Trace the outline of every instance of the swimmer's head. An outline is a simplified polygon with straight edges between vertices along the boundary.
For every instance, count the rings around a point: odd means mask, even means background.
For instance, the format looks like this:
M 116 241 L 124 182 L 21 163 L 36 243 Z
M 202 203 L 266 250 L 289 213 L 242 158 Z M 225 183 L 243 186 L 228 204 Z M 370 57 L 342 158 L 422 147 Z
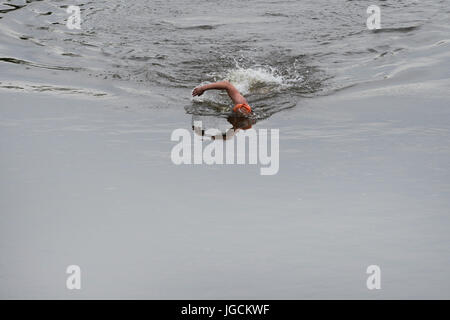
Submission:
M 233 109 L 233 111 L 234 113 L 239 115 L 246 116 L 250 115 L 252 113 L 252 109 L 251 108 L 248 104 L 244 103 L 240 104 L 236 104 Z

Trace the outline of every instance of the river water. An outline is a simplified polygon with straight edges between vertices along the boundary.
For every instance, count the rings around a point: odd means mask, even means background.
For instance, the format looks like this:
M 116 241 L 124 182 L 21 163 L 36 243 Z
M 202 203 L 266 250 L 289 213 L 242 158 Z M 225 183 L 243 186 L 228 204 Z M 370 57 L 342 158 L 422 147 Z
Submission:
M 450 50 L 450 0 L 421 1 L 407 0 L 366 1 L 334 0 L 271 1 L 141 0 L 52 1 L 4 0 L 0 4 L 0 143 L 2 232 L 0 282 L 0 297 L 27 298 L 118 298 L 407 298 L 450 297 L 448 270 L 450 176 L 448 167 Z M 230 126 L 226 120 L 232 104 L 224 93 L 210 92 L 193 99 L 190 91 L 199 84 L 228 79 L 246 96 L 255 113 L 256 128 L 280 129 L 280 174 L 264 179 L 252 166 L 174 166 L 170 159 L 170 133 L 177 128 L 191 129 L 192 121 L 202 120 L 205 126 Z M 79 263 L 88 276 L 84 289 L 75 294 L 65 289 L 65 266 Z M 366 266 L 379 263 L 386 276 L 382 291 L 368 291 L 365 286 Z M 367 8 L 374 3 L 381 8 L 381 30 L 367 30 Z M 68 29 L 69 5 L 80 6 L 81 29 Z
M 181 108 L 192 113 L 222 115 L 230 110 L 228 99 L 216 94 L 207 95 L 205 103 L 192 104 L 186 92 L 202 82 L 229 79 L 247 96 L 259 118 L 264 118 L 285 109 L 294 107 L 300 98 L 327 94 L 356 84 L 388 77 L 404 66 L 404 56 L 412 54 L 448 31 L 448 1 L 381 1 L 382 28 L 375 33 L 366 29 L 368 1 L 229 1 L 224 5 L 209 1 L 101 1 L 9 1 L 4 3 L 0 12 L 2 77 L 12 72 L 14 81 L 3 80 L 1 86 L 40 91 L 72 91 L 76 94 L 111 95 L 123 95 L 125 90 L 133 99 L 140 95 L 145 100 L 149 92 L 157 94 L 163 103 L 156 106 L 147 100 L 150 107 L 167 108 Z M 82 26 L 80 30 L 66 28 L 68 5 L 78 5 L 81 9 Z M 86 76 L 91 84 L 77 89 L 71 87 L 71 77 L 85 83 Z M 40 80 L 30 85 L 27 81 L 33 76 Z

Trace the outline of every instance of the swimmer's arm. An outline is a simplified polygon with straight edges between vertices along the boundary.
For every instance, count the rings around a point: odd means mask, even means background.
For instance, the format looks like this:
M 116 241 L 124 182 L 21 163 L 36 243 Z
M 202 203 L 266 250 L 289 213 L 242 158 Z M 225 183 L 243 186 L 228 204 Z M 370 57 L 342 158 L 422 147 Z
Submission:
M 247 104 L 247 101 L 240 93 L 230 82 L 226 81 L 219 81 L 221 82 L 217 82 L 209 84 L 208 84 L 195 88 L 192 93 L 193 96 L 198 96 L 203 95 L 204 91 L 211 90 L 226 90 L 229 96 L 233 101 L 234 104 L 239 104 L 243 103 Z

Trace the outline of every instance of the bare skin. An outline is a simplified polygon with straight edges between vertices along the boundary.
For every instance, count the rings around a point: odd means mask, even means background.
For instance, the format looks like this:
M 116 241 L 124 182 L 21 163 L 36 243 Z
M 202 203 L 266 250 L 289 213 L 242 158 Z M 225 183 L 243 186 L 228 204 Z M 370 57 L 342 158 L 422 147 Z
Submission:
M 243 97 L 239 91 L 228 81 L 220 81 L 214 83 L 208 84 L 195 88 L 192 93 L 192 96 L 201 96 L 205 91 L 210 90 L 226 90 L 229 96 L 235 105 L 238 104 L 248 104 L 247 100 Z

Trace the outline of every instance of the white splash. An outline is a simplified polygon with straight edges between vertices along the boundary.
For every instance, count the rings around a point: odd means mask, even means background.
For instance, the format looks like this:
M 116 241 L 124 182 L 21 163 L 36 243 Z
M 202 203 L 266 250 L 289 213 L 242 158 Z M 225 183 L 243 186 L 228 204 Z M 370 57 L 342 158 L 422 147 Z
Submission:
M 277 86 L 282 86 L 286 83 L 283 77 L 276 74 L 276 70 L 272 68 L 265 68 L 261 67 L 257 68 L 245 68 L 237 67 L 230 70 L 225 74 L 225 79 L 229 81 L 244 95 L 250 93 L 252 88 L 270 86 L 270 87 Z

